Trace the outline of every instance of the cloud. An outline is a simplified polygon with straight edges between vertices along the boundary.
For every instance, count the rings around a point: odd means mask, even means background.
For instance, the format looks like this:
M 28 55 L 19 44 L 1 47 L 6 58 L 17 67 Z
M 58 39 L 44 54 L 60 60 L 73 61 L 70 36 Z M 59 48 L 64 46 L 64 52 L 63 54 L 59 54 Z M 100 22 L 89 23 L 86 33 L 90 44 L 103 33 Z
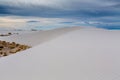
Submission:
M 86 17 L 91 16 L 89 17 L 109 16 L 115 16 L 119 15 L 120 11 L 114 8 L 120 4 L 109 3 L 108 1 L 106 2 L 98 0 L 83 0 L 85 1 L 79 0 L 69 0 L 71 1 L 67 0 L 66 1 L 60 0 L 62 1 L 58 0 L 50 0 L 52 1 L 44 0 L 33 0 L 35 1 L 22 0 L 14 1 L 14 2 L 10 0 L 8 0 L 4 1 L 6 2 L 2 1 L 1 10 L 0 14 L 5 14 L 7 13 L 11 15 L 27 16 L 31 16 L 46 17 L 82 17 L 82 16 Z M 10 2 L 9 4 L 7 3 Z
M 15 1 L 11 0 L 3 0 L 5 1 L 0 1 L 0 15 L 3 16 L 17 16 L 32 17 L 47 18 L 56 19 L 54 18 L 72 19 L 76 20 L 76 22 L 82 21 L 86 23 L 87 25 L 91 20 L 92 25 L 94 24 L 95 26 L 104 25 L 108 27 L 111 26 L 115 26 L 113 25 L 117 24 L 118 27 L 120 24 L 119 24 L 115 22 L 120 22 L 120 4 L 119 0 L 50 0 L 52 1 L 44 0 L 19 0 Z M 98 22 L 97 24 L 94 22 Z M 107 25 L 105 24 L 109 24 L 111 25 L 108 25 Z M 31 21 L 30 19 L 28 22 Z M 70 21 L 65 21 L 68 22 Z M 112 24 L 109 23 L 114 23 Z M 70 22 L 69 24 L 71 24 Z M 64 21 L 63 22 L 64 24 Z
M 8 10 L 6 9 L 9 7 L 0 5 L 0 14 L 10 14 Z
M 33 29 L 48 29 L 52 28 L 50 29 L 55 28 L 64 27 L 69 26 L 73 26 L 73 24 L 69 25 L 71 24 L 65 24 L 61 22 L 68 22 L 66 21 L 70 22 L 74 22 L 74 20 L 72 19 L 58 18 L 44 18 L 40 17 L 42 18 L 38 17 L 26 17 L 22 16 L 24 17 L 20 16 L 7 16 L 5 17 L 0 17 L 0 28 L 4 28 L 7 29 L 5 28 L 10 29 L 8 28 L 13 29 L 11 28 L 16 29 L 26 29 L 26 30 L 30 29 L 28 30 Z
M 41 21 L 32 20 L 31 21 L 27 21 L 27 23 L 34 23 L 39 22 Z

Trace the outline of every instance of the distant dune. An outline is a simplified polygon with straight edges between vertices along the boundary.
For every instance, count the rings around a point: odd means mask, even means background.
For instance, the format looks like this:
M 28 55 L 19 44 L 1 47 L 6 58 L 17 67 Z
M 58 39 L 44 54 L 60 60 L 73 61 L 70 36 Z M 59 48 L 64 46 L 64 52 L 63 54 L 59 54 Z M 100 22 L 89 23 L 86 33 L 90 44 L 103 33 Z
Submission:
M 1 40 L 5 40 L 10 42 L 14 42 L 13 41 L 18 43 L 25 44 L 31 46 L 35 46 L 47 41 L 51 40 L 64 34 L 75 30 L 81 29 L 81 27 L 72 27 L 70 28 L 61 28 L 52 30 L 42 31 L 27 31 L 26 33 L 24 30 L 22 34 L 21 34 L 22 31 L 18 31 L 21 33 L 19 35 L 14 35 L 6 37 L 0 38 Z M 17 31 L 16 33 L 18 33 Z

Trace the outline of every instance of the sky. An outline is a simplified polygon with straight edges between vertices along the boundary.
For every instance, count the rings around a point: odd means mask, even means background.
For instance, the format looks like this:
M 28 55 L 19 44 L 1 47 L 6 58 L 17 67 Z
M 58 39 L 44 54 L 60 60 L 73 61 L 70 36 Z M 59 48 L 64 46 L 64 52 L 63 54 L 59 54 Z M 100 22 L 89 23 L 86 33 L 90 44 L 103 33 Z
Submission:
M 92 27 L 92 26 L 101 28 L 112 29 L 120 29 L 120 0 L 0 0 L 0 28 L 19 28 L 27 28 L 25 29 L 32 28 L 39 28 L 44 27 L 48 28 L 53 27 L 60 27 L 65 26 L 63 27 L 72 26 L 79 26 Z

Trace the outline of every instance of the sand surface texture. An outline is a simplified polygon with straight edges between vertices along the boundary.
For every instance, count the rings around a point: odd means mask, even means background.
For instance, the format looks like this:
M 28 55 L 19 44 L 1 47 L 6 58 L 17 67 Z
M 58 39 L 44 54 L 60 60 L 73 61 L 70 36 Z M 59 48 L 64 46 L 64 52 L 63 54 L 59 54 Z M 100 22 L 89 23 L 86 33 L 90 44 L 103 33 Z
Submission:
M 18 54 L 13 55 L 5 57 L 0 58 L 0 79 L 3 80 L 120 80 L 120 35 L 120 31 L 111 31 L 95 29 L 78 29 L 62 35 L 51 40 L 45 42 L 34 47 L 21 52 L 18 52 Z M 53 34 L 58 34 L 56 30 Z M 36 32 L 35 35 L 33 36 L 36 36 Z M 32 36 L 31 39 L 33 39 Z

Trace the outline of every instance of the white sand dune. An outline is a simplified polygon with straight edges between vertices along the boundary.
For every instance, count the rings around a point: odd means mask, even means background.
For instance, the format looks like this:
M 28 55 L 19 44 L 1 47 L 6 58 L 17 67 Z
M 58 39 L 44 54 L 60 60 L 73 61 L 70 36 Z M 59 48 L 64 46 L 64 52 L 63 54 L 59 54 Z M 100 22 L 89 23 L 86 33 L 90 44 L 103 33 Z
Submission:
M 0 79 L 3 80 L 120 80 L 120 41 L 120 31 L 111 31 L 95 29 L 78 29 L 55 38 L 51 40 L 46 42 L 27 50 L 11 56 L 1 58 L 0 61 Z M 58 34 L 56 30 L 53 34 Z M 30 36 L 34 36 L 36 35 L 32 35 Z
M 72 31 L 79 29 L 81 29 L 81 27 L 73 27 L 69 28 L 61 28 L 52 30 L 42 31 L 34 31 L 36 32 L 30 31 L 25 32 L 24 30 L 22 34 L 22 31 L 18 31 L 21 33 L 18 35 L 14 35 L 6 37 L 2 37 L 0 38 L 1 40 L 5 40 L 10 42 L 14 42 L 13 41 L 18 43 L 25 44 L 31 46 L 35 46 L 45 42 L 53 39 L 57 37 L 59 37 L 59 36 Z

